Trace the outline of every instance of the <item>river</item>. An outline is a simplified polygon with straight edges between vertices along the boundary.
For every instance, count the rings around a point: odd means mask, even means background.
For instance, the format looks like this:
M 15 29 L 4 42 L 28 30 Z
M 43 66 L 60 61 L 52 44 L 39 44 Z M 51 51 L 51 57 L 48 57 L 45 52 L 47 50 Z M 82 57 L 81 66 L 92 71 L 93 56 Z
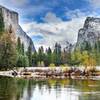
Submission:
M 12 78 L 0 76 L 0 100 L 100 100 L 100 81 L 86 80 L 79 80 L 63 79 L 64 80 L 58 79 L 41 80 L 27 79 Z

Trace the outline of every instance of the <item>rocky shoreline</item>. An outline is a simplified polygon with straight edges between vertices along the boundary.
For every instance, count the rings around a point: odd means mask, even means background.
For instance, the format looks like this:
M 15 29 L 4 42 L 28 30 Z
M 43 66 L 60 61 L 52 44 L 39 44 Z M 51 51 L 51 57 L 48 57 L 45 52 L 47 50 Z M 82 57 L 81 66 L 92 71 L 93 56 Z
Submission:
M 38 67 L 34 68 L 20 68 L 16 70 L 4 71 L 0 71 L 0 76 L 14 77 L 21 78 L 27 78 L 42 79 L 40 80 L 45 79 L 68 79 L 66 78 L 71 79 L 89 79 L 96 80 L 100 80 L 100 71 L 95 70 L 91 69 L 93 70 L 87 70 L 87 71 L 81 68 L 82 69 L 76 68 L 68 68 L 70 69 L 66 68 L 62 68 L 58 67 L 55 68 L 41 67 L 36 68 Z

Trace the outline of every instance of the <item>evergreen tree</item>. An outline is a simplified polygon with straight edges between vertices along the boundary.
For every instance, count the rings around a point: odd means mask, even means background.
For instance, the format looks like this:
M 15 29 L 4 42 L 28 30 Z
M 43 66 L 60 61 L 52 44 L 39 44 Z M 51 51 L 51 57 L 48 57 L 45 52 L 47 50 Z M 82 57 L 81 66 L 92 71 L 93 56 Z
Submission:
M 89 52 L 91 52 L 92 48 L 90 43 L 86 41 L 85 44 L 85 50 Z
M 22 52 L 22 46 L 21 41 L 19 36 L 17 39 L 17 50 L 20 55 Z
M 63 64 L 67 64 L 68 58 L 68 54 L 66 50 L 64 48 L 63 51 L 61 53 L 61 63 Z
M 20 38 L 21 37 L 18 37 L 17 42 L 17 52 L 18 54 L 17 65 L 15 66 L 20 67 L 25 67 L 29 66 L 29 60 L 25 53 L 24 46 L 23 42 L 22 44 Z
M 38 61 L 41 61 L 39 62 L 44 61 L 45 56 L 44 51 L 44 49 L 42 45 L 38 50 Z
M 24 64 L 23 63 L 24 67 L 29 67 L 29 61 L 27 56 L 25 55 L 23 60 Z
M 35 51 L 32 56 L 32 58 L 33 66 L 37 66 L 38 62 L 38 55 L 36 51 Z
M 18 67 L 24 67 L 23 64 L 24 66 L 23 61 L 23 56 L 22 55 L 18 55 L 17 66 Z
M 22 50 L 20 51 L 22 51 L 22 55 L 24 55 L 24 45 L 23 42 L 21 48 L 22 46 Z
M 11 34 L 9 33 L 3 33 L 2 37 L 0 39 L 0 66 L 6 69 L 9 68 L 16 66 L 17 54 L 16 48 L 16 44 L 14 42 L 11 37 Z
M 61 45 L 57 43 L 56 42 L 53 54 L 54 56 L 54 62 L 56 66 L 59 66 L 61 63 Z
M 29 65 L 31 68 L 32 64 L 32 47 L 30 42 L 28 49 L 27 54 L 29 62 Z
M 52 51 L 50 47 L 46 50 L 45 62 L 45 66 L 49 66 L 52 62 Z

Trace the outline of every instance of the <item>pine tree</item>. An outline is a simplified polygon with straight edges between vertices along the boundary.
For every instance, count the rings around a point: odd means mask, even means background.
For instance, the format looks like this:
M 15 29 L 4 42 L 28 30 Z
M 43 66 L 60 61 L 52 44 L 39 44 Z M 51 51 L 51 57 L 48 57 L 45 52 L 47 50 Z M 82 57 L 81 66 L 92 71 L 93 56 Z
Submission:
M 23 56 L 25 51 L 24 50 L 24 45 L 23 42 L 21 48 L 22 48 L 21 52 L 22 50 L 22 54 Z
M 32 56 L 32 58 L 33 66 L 37 66 L 38 62 L 38 55 L 36 51 L 35 51 Z
M 12 41 L 11 34 L 9 33 L 3 33 L 2 37 L 0 39 L 0 66 L 4 67 L 6 69 L 16 66 L 17 54 L 16 48 L 16 44 Z
M 17 39 L 17 50 L 20 55 L 22 51 L 22 46 L 21 41 L 19 36 Z
M 50 47 L 46 50 L 45 63 L 45 65 L 48 66 L 52 63 L 52 51 Z
M 54 56 L 54 62 L 56 66 L 59 66 L 61 63 L 61 45 L 57 43 L 56 42 L 53 54 Z
M 29 66 L 29 60 L 25 53 L 24 46 L 23 42 L 22 44 L 20 38 L 18 36 L 17 43 L 17 50 L 18 56 L 17 63 L 17 67 L 25 67 Z
M 38 60 L 41 61 L 39 62 L 44 61 L 45 54 L 44 53 L 44 49 L 42 45 L 38 50 Z
M 30 42 L 28 49 L 27 54 L 29 62 L 29 66 L 31 67 L 32 65 L 32 49 L 31 44 Z

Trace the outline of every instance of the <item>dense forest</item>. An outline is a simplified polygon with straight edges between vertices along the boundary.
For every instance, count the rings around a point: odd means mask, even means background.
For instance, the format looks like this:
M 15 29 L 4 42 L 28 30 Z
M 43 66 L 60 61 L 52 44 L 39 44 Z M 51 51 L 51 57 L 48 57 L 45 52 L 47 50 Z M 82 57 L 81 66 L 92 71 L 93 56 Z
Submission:
M 90 66 L 99 65 L 100 63 L 100 44 L 98 40 L 98 44 L 95 44 L 94 48 L 91 47 L 87 41 L 84 46 L 80 49 L 75 49 L 74 51 L 70 50 L 63 49 L 59 43 L 56 43 L 53 50 L 49 47 L 45 50 L 44 49 L 42 45 L 38 50 L 39 51 L 32 52 L 31 43 L 29 46 L 27 51 L 24 50 L 24 42 L 23 44 L 18 36 L 17 43 L 15 43 L 11 36 L 11 33 L 2 33 L 1 37 L 0 38 L 0 68 L 2 69 L 6 69 L 16 67 L 29 67 L 33 66 L 38 67 L 57 66 L 67 66 L 65 65 L 74 66 L 80 66 L 82 65 L 87 66 L 92 65 Z

